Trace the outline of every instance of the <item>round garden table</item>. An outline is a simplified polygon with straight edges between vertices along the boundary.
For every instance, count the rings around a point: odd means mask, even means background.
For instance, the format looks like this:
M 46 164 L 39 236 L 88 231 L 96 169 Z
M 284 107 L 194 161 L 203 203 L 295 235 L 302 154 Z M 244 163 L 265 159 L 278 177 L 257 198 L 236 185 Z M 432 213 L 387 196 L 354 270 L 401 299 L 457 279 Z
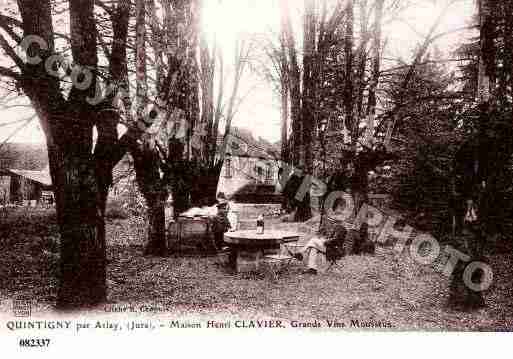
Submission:
M 259 234 L 254 230 L 238 230 L 240 231 L 226 232 L 224 235 L 224 240 L 230 248 L 230 265 L 237 273 L 242 272 L 258 270 L 261 259 L 265 251 L 279 250 L 281 243 L 298 242 L 300 235 L 293 232 L 278 230 L 265 230 L 263 234 Z

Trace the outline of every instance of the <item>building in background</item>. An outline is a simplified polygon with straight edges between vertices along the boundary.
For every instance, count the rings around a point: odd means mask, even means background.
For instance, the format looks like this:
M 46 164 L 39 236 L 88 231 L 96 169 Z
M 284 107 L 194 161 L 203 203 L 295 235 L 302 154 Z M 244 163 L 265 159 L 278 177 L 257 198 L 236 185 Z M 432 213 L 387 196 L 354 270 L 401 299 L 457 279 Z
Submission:
M 12 204 L 27 205 L 32 205 L 46 203 L 54 203 L 52 188 L 52 183 L 49 171 L 49 167 L 46 146 L 42 144 L 8 143 L 4 143 L 0 151 L 0 205 Z
M 217 193 L 223 193 L 232 201 L 244 203 L 281 203 L 281 195 L 276 192 L 276 184 L 278 180 L 278 171 L 280 167 L 279 152 L 279 147 L 260 138 L 256 139 L 252 136 L 251 132 L 246 130 L 233 127 L 229 137 L 225 157 L 218 184 Z M 218 140 L 218 148 L 221 148 L 222 140 L 222 135 Z

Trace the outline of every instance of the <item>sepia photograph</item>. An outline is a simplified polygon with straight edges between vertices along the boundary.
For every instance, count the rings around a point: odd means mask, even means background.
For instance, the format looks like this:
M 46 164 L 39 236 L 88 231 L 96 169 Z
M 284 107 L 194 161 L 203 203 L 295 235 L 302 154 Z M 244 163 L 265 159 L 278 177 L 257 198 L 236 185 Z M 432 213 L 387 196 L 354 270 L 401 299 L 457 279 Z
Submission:
M 475 346 L 481 335 L 513 331 L 513 160 L 513 1 L 485 0 L 0 0 L 0 328 L 1 346 L 18 353 L 46 353 L 78 343 L 84 347 L 102 344 L 121 355 L 110 340 L 136 347 L 187 344 L 208 351 L 218 334 L 236 341 L 245 335 L 261 335 L 277 355 L 290 355 L 285 344 L 292 337 L 292 351 L 318 336 L 320 347 L 357 345 L 359 356 L 376 349 L 381 354 L 380 336 L 400 338 L 408 333 L 443 341 L 463 331 Z M 247 345 L 237 344 L 247 353 L 256 345 L 254 340 Z M 321 355 L 312 341 L 310 357 Z

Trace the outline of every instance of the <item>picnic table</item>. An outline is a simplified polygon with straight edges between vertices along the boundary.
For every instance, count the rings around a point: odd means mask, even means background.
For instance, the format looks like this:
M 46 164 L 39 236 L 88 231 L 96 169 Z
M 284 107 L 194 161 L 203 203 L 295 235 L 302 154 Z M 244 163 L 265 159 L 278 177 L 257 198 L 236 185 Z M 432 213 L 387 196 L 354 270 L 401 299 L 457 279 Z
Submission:
M 299 241 L 300 234 L 297 233 L 279 230 L 265 230 L 263 234 L 256 233 L 256 230 L 238 230 L 224 233 L 224 240 L 230 248 L 230 265 L 237 273 L 258 270 L 260 263 L 265 251 L 278 250 L 282 244 Z

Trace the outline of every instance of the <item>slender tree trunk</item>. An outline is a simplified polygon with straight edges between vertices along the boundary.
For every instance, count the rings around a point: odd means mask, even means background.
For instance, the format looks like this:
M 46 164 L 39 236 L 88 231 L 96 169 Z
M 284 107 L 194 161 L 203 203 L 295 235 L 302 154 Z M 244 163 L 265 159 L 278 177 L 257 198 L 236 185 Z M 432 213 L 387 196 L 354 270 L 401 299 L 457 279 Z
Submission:
M 361 210 L 362 206 L 369 203 L 368 190 L 368 170 L 363 164 L 359 163 L 357 165 L 352 183 L 353 195 L 354 202 L 357 209 Z M 353 254 L 374 254 L 375 250 L 375 244 L 369 241 L 368 226 L 364 220 L 360 227 L 358 235 L 354 236 L 353 249 L 352 247 Z M 355 214 L 363 215 L 359 211 Z
M 289 160 L 288 145 L 288 128 L 289 106 L 289 93 L 287 84 L 287 80 L 282 80 L 281 89 L 281 160 L 287 164 Z
M 147 97 L 148 93 L 147 82 L 146 53 L 146 15 L 145 0 L 136 0 L 136 80 L 137 80 L 136 84 L 137 106 L 138 117 L 142 117 L 142 111 L 147 102 Z
M 358 127 L 354 120 L 354 101 L 353 92 L 354 88 L 353 79 L 353 73 L 354 57 L 353 53 L 354 35 L 354 7 L 353 0 L 349 0 L 347 3 L 347 14 L 344 43 L 345 65 L 344 105 L 345 109 L 345 123 L 351 134 L 354 147 L 357 139 L 356 134 L 358 130 Z
M 217 95 L 212 133 L 212 147 L 210 161 L 210 165 L 213 165 L 215 163 L 218 146 L 217 142 L 219 130 L 219 123 L 222 116 L 222 102 L 224 94 L 224 63 L 223 56 L 221 52 L 218 53 L 219 61 L 219 81 Z
M 162 38 L 161 40 L 162 33 L 160 29 L 155 0 L 149 0 L 149 12 L 151 17 L 152 43 L 152 47 L 154 52 L 155 62 L 156 86 L 157 92 L 161 91 L 160 90 L 163 79 L 163 73 L 164 63 L 163 59 Z
M 131 150 L 134 161 L 138 186 L 145 199 L 148 209 L 148 232 L 147 243 L 145 251 L 146 255 L 162 256 L 166 255 L 165 216 L 165 203 L 167 199 L 168 191 L 160 176 L 160 166 L 158 154 L 156 153 L 155 140 L 147 136 L 143 140 L 141 146 L 135 145 Z M 146 7 L 145 0 L 136 0 L 136 71 L 137 85 L 136 89 L 138 117 L 142 117 L 143 110 L 147 104 L 148 89 L 147 84 L 146 47 Z M 154 42 L 154 49 L 157 53 L 157 57 L 160 56 L 159 52 Z M 152 22 L 154 32 L 156 29 L 156 23 Z M 161 78 L 160 72 L 157 77 Z
M 372 61 L 372 69 L 371 80 L 369 88 L 367 112 L 368 120 L 368 129 L 367 136 L 369 145 L 372 145 L 372 138 L 374 135 L 375 120 L 376 114 L 377 97 L 376 93 L 378 86 L 380 73 L 381 55 L 382 20 L 383 14 L 384 0 L 377 0 L 376 5 L 374 27 L 373 54 L 374 53 Z
M 238 41 L 236 45 L 235 66 L 235 73 L 232 91 L 228 102 L 228 106 L 225 117 L 226 119 L 224 135 L 223 141 L 222 145 L 220 149 L 220 154 L 222 160 L 226 153 L 226 148 L 228 141 L 228 137 L 231 132 L 231 124 L 234 117 L 237 109 L 237 105 L 236 103 L 239 90 L 240 84 L 247 62 L 248 53 L 249 49 L 244 41 Z
M 302 110 L 301 108 L 302 138 L 303 152 L 302 156 L 304 163 L 305 169 L 309 174 L 313 174 L 313 156 L 312 149 L 313 135 L 316 128 L 316 114 L 317 110 L 316 95 L 316 79 L 314 75 L 316 67 L 320 65 L 316 62 L 316 51 L 317 21 L 315 0 L 305 0 L 304 38 L 303 74 Z
M 201 74 L 201 95 L 202 101 L 201 122 L 204 127 L 205 125 L 206 135 L 204 138 L 203 158 L 209 166 L 213 164 L 213 160 L 210 155 L 212 150 L 216 148 L 212 142 L 217 140 L 217 135 L 213 133 L 214 125 L 214 85 L 215 63 L 215 48 L 211 51 L 205 38 L 206 34 L 202 33 L 200 39 L 200 52 Z
M 494 31 L 490 4 L 489 0 L 479 0 L 479 8 L 480 30 L 481 34 L 480 39 L 480 48 L 478 82 L 478 95 L 481 103 L 487 103 L 490 101 L 492 85 L 495 74 L 495 50 L 493 34 Z
M 292 140 L 291 157 L 293 165 L 299 165 L 301 161 L 302 145 L 302 138 L 301 134 L 302 129 L 301 122 L 301 95 L 300 72 L 297 62 L 297 57 L 295 60 L 291 61 L 291 66 L 289 78 L 290 80 L 291 115 L 292 131 Z
M 369 88 L 367 111 L 368 122 L 367 125 L 366 143 L 371 149 L 373 146 L 374 129 L 375 123 L 377 98 L 376 93 L 378 85 L 380 72 L 381 56 L 382 19 L 383 15 L 384 0 L 377 0 L 375 6 L 374 30 L 373 51 L 371 82 Z M 375 244 L 369 241 L 368 226 L 365 224 L 361 227 L 359 244 L 355 247 L 355 252 L 366 253 L 371 254 L 375 252 Z M 357 172 L 357 182 L 361 184 L 361 190 L 358 194 L 358 201 L 360 205 L 356 204 L 356 208 L 361 208 L 362 203 L 368 203 L 368 181 L 367 168 L 366 170 Z
M 278 62 L 280 71 L 279 75 L 280 83 L 281 109 L 281 160 L 285 163 L 289 163 L 289 148 L 288 137 L 289 115 L 289 63 L 287 55 L 286 37 L 283 28 L 280 37 L 280 50 L 278 56 Z M 282 23 L 282 28 L 284 27 Z
M 359 8 L 360 22 L 360 41 L 358 55 L 357 83 L 358 85 L 356 107 L 356 114 L 358 119 L 363 119 L 364 117 L 363 109 L 364 105 L 365 76 L 367 65 L 368 31 L 367 1 L 368 0 L 361 0 Z
M 351 135 L 351 153 L 353 157 L 347 161 L 352 162 L 355 169 L 353 174 L 351 187 L 354 201 L 355 201 L 355 212 L 355 218 L 364 202 L 366 195 L 364 182 L 365 182 L 367 175 L 357 158 L 356 151 L 359 127 L 358 120 L 354 115 L 354 78 L 353 74 L 354 66 L 354 56 L 353 52 L 354 40 L 354 4 L 353 0 L 348 0 L 346 10 L 347 17 L 345 27 L 344 51 L 345 59 L 345 73 L 344 96 L 345 123 Z M 359 235 L 354 236 L 356 237 L 352 253 L 357 254 L 361 253 L 362 247 L 362 243 L 367 239 L 367 227 L 362 224 Z
M 505 93 L 511 95 L 513 92 L 513 27 L 513 3 L 510 1 L 503 4 L 505 10 L 504 21 L 505 25 L 504 36 L 504 66 L 503 71 L 505 74 L 509 74 L 509 80 L 503 85 L 507 88 L 509 84 L 510 89 L 509 92 L 506 89 Z
M 167 254 L 165 230 L 165 206 L 168 195 L 168 189 L 164 179 L 160 176 L 158 155 L 151 148 L 143 148 L 138 150 L 132 148 L 132 153 L 138 186 L 145 199 L 148 209 L 147 213 L 148 219 L 148 234 L 145 255 L 156 256 L 164 256 Z M 150 145 L 145 142 L 144 146 Z
M 289 85 L 291 125 L 292 129 L 290 155 L 293 165 L 299 165 L 301 161 L 302 145 L 302 132 L 301 109 L 301 76 L 293 31 L 291 23 L 289 9 L 285 0 L 280 1 L 282 16 L 282 31 L 284 35 L 286 45 L 290 64 L 288 77 Z

